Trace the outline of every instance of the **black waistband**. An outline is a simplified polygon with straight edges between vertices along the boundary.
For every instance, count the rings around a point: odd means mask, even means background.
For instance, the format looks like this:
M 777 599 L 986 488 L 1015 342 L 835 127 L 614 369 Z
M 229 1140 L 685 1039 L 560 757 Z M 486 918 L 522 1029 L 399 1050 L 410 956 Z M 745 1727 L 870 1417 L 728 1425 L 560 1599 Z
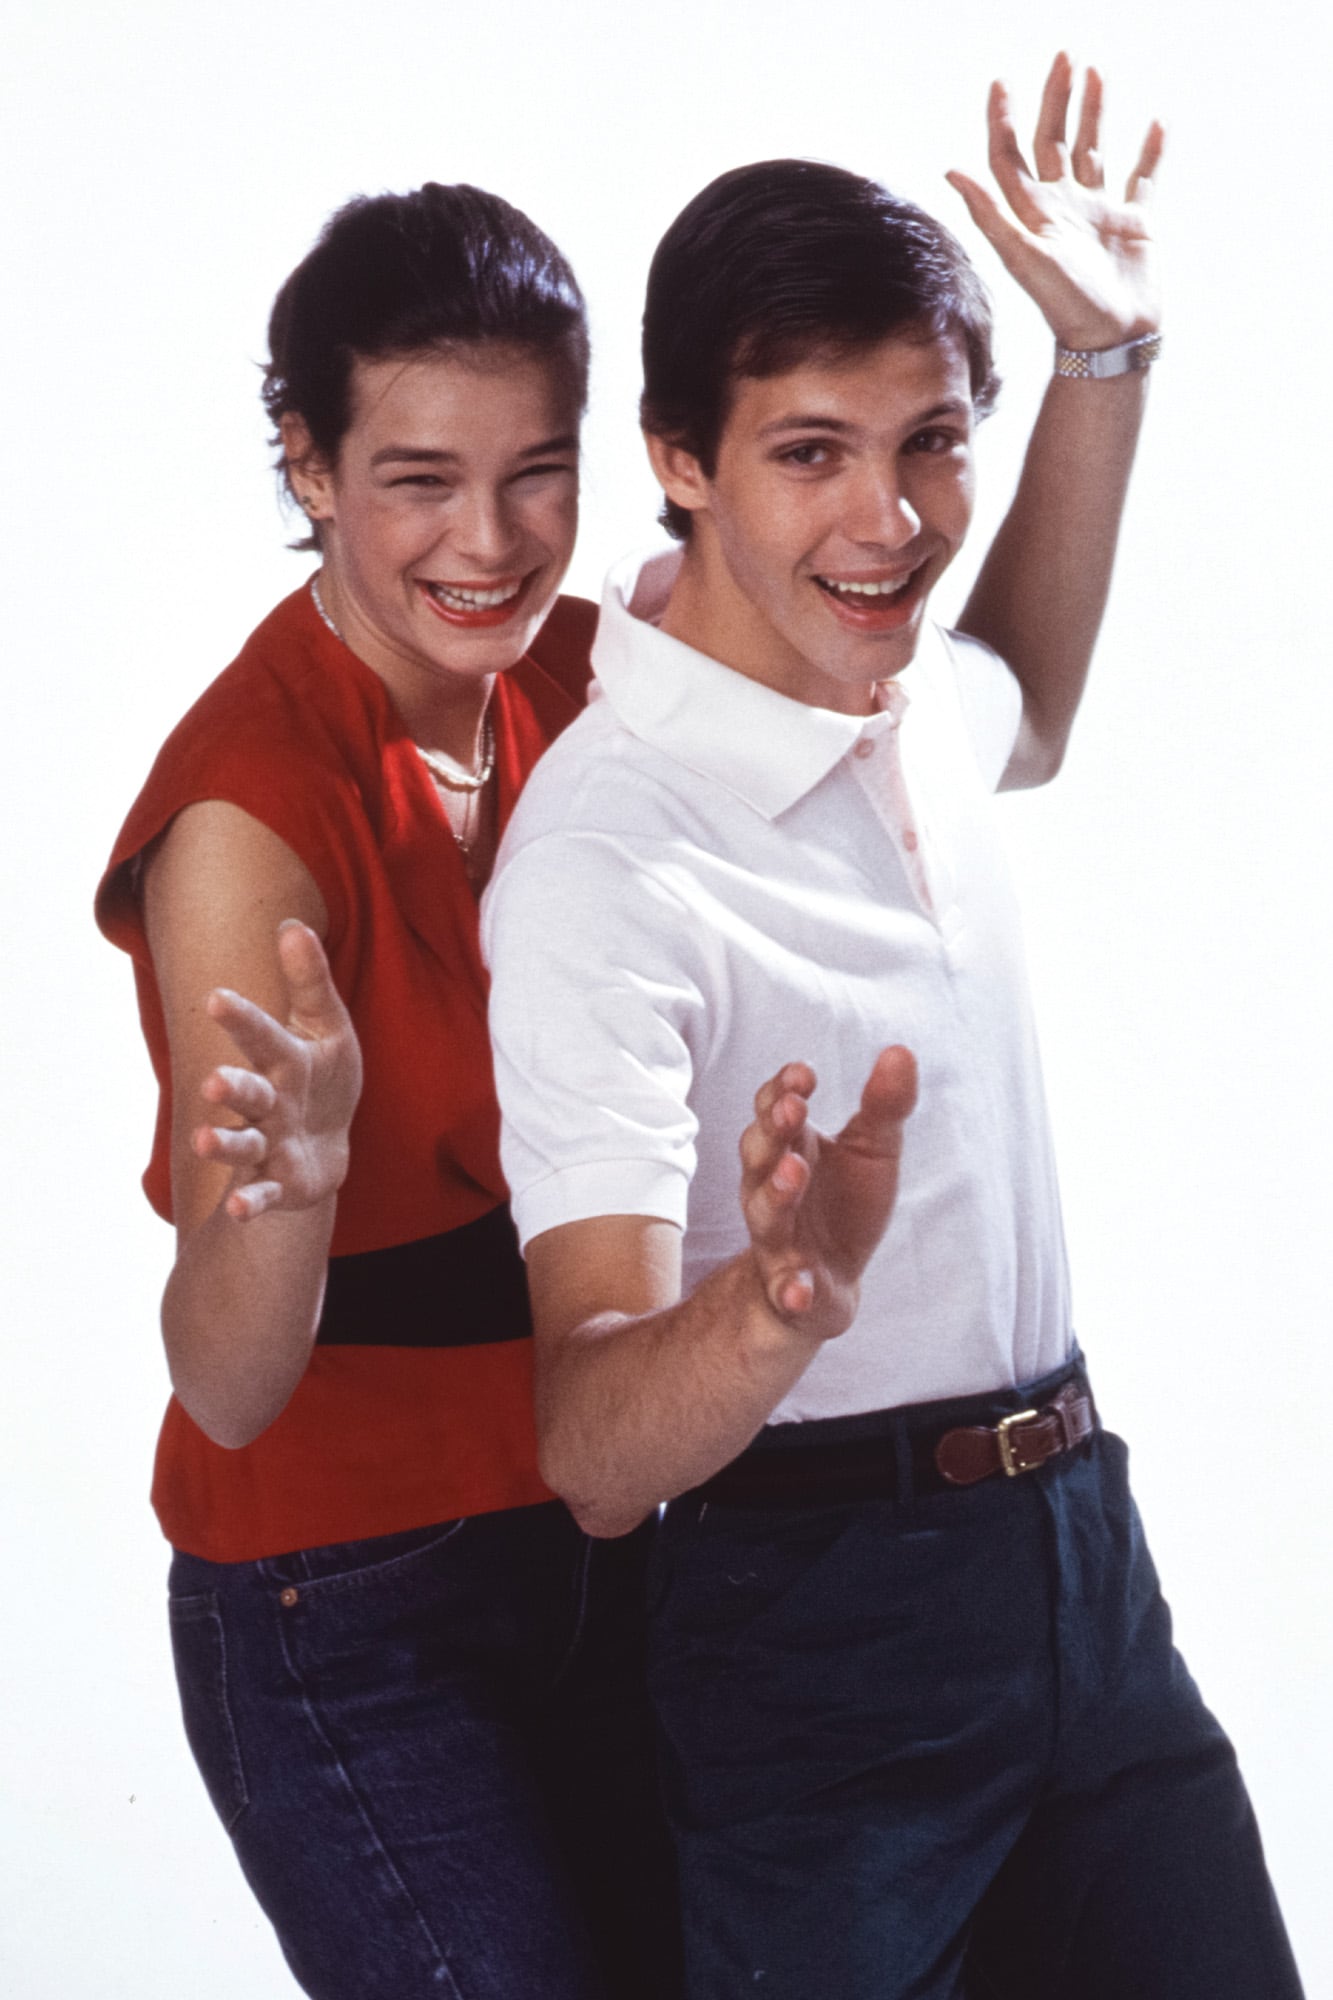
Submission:
M 531 1336 L 531 1324 L 525 1270 L 507 1203 L 468 1224 L 406 1245 L 330 1258 L 324 1305 L 316 1338 L 320 1344 L 424 1347 L 450 1347 L 488 1344 Z
M 935 1461 L 935 1446 L 946 1431 L 974 1426 L 992 1427 L 1023 1409 L 1040 1409 L 1069 1384 L 1091 1396 L 1082 1355 L 1076 1352 L 1066 1364 L 1033 1382 L 976 1395 L 798 1423 L 767 1426 L 744 1452 L 683 1499 L 696 1498 L 723 1505 L 778 1506 L 884 1497 L 906 1500 L 914 1495 L 960 1490 L 943 1477 Z

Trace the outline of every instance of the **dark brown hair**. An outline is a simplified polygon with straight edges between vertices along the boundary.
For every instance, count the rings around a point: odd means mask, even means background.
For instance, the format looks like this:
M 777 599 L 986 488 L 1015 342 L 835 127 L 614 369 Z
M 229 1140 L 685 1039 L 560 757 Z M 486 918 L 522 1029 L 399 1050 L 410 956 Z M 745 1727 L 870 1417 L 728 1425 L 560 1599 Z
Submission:
M 688 450 L 711 478 L 735 380 L 779 374 L 819 354 L 837 358 L 915 329 L 927 340 L 956 334 L 965 349 L 977 416 L 992 408 L 999 384 L 993 368 L 991 308 L 984 288 L 955 237 L 925 212 L 869 180 L 820 162 L 786 158 L 740 167 L 717 178 L 689 203 L 663 237 L 650 268 L 643 321 L 642 427 Z M 690 514 L 667 500 L 661 519 L 679 539 L 689 536 Z
M 352 421 L 351 386 L 354 361 L 497 341 L 527 348 L 566 368 L 579 411 L 586 405 L 589 347 L 585 303 L 572 271 L 555 244 L 527 216 L 497 196 L 471 186 L 428 183 L 413 192 L 352 199 L 331 217 L 313 248 L 282 285 L 269 318 L 269 358 L 261 395 L 275 428 L 286 414 L 300 414 L 316 449 L 332 464 Z M 277 437 L 280 473 L 291 490 L 286 460 Z M 295 546 L 317 547 L 313 536 Z

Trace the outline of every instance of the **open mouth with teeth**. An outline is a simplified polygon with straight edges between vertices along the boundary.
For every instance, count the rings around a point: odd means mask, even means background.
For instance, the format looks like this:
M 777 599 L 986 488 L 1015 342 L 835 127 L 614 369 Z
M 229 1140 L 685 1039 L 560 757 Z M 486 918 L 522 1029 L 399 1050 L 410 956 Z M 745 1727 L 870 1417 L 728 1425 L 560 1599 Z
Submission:
M 418 581 L 418 588 L 427 605 L 447 623 L 472 629 L 502 624 L 512 616 L 530 581 L 530 576 L 500 578 L 491 584 Z
M 910 621 L 922 594 L 926 566 L 922 563 L 912 570 L 894 577 L 851 580 L 814 575 L 812 580 L 843 622 L 857 629 L 882 631 L 896 629 Z

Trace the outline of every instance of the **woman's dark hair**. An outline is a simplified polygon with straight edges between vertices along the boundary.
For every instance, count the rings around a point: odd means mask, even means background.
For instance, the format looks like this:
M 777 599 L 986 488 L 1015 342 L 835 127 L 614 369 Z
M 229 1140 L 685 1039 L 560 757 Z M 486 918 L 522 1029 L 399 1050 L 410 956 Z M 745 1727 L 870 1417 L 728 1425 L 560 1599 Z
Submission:
M 351 384 L 354 361 L 495 341 L 524 347 L 565 367 L 580 411 L 586 404 L 589 347 L 585 303 L 572 271 L 556 246 L 527 216 L 499 197 L 471 186 L 427 183 L 412 193 L 353 198 L 330 218 L 313 248 L 283 284 L 272 309 L 262 397 L 275 429 L 286 414 L 300 414 L 316 449 L 332 464 L 352 421 Z M 289 468 L 278 437 L 280 471 L 290 492 Z M 295 547 L 318 547 L 314 533 Z
M 690 202 L 662 238 L 650 267 L 643 322 L 643 429 L 687 449 L 711 478 L 735 380 L 779 374 L 818 355 L 845 356 L 916 329 L 927 339 L 955 334 L 965 347 L 976 414 L 987 414 L 999 389 L 992 362 L 990 305 L 984 287 L 955 238 L 925 212 L 869 180 L 825 163 L 789 158 L 758 163 L 723 173 Z M 680 540 L 689 536 L 690 513 L 667 500 L 661 521 Z

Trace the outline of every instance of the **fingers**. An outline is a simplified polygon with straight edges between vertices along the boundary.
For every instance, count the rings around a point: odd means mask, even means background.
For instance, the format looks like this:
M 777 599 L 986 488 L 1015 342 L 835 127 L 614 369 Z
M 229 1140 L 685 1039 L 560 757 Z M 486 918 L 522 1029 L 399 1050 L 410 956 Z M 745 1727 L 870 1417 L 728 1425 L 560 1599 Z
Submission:
M 774 1077 L 762 1084 L 754 1099 L 756 1118 L 764 1118 L 778 1098 L 788 1093 L 795 1093 L 808 1101 L 816 1087 L 816 1076 L 808 1064 L 796 1062 L 785 1065 Z
M 279 1205 L 282 1197 L 282 1189 L 278 1183 L 270 1181 L 256 1181 L 234 1190 L 228 1196 L 224 1204 L 226 1212 L 233 1219 L 244 1222 L 249 1221 Z
M 1013 121 L 1007 87 L 997 80 L 991 87 L 988 109 L 989 146 L 988 157 L 992 173 L 1018 219 L 1029 229 L 1037 230 L 1047 218 L 1035 194 L 1036 180 L 1021 151 Z
M 791 1240 L 794 1212 L 810 1181 L 810 1166 L 797 1148 L 808 1121 L 808 1100 L 815 1087 L 815 1075 L 807 1064 L 789 1064 L 762 1086 L 755 1099 L 755 1118 L 742 1135 L 740 1149 L 743 1173 L 741 1199 L 752 1241 L 760 1249 L 780 1250 Z
M 1025 259 L 1030 261 L 1033 245 L 1030 235 L 1005 215 L 988 190 L 962 173 L 951 171 L 945 177 L 962 197 L 975 224 L 1011 273 L 1018 276 Z
M 876 1060 L 863 1091 L 859 1109 L 840 1136 L 840 1141 L 854 1145 L 859 1151 L 896 1154 L 901 1145 L 902 1126 L 915 1108 L 918 1092 L 918 1075 L 914 1055 L 904 1047 L 897 1045 L 884 1049 Z
M 1164 150 L 1165 138 L 1164 128 L 1159 121 L 1154 120 L 1149 128 L 1138 160 L 1129 178 L 1126 188 L 1126 201 L 1145 204 L 1152 194 L 1153 180 Z
M 768 1285 L 767 1293 L 770 1303 L 784 1318 L 798 1318 L 814 1304 L 816 1289 L 813 1276 L 808 1270 L 800 1269 L 782 1275 Z
M 1099 190 L 1104 184 L 1103 166 L 1099 149 L 1103 94 L 1103 85 L 1100 73 L 1090 66 L 1086 72 L 1079 124 L 1071 157 L 1074 176 L 1082 186 Z
M 739 1149 L 746 1179 L 757 1184 L 772 1174 L 804 1132 L 808 1114 L 808 1100 L 815 1087 L 814 1073 L 805 1064 L 788 1065 L 762 1086 L 755 1099 L 755 1118 L 742 1135 Z M 795 1188 L 789 1174 L 786 1183 Z
M 802 1156 L 790 1151 L 781 1151 L 765 1175 L 753 1177 L 750 1185 L 743 1189 L 743 1206 L 751 1237 L 757 1246 L 774 1249 L 783 1247 L 790 1241 L 792 1216 L 809 1184 L 810 1168 Z
M 249 1070 L 228 1065 L 220 1067 L 208 1076 L 201 1087 L 201 1094 L 208 1103 L 231 1112 L 247 1123 L 259 1123 L 272 1112 L 277 1100 L 277 1093 L 268 1079 Z
M 279 928 L 277 942 L 278 955 L 289 993 L 291 1024 L 302 1033 L 317 1039 L 323 1039 L 343 1028 L 348 1016 L 334 985 L 322 944 L 316 934 L 306 925 L 294 919 L 288 919 Z
M 742 1189 L 742 1208 L 766 1298 L 780 1317 L 800 1317 L 813 1305 L 817 1291 L 813 1274 L 802 1264 L 802 1254 L 797 1242 L 797 1216 L 812 1176 L 807 1160 L 791 1150 L 781 1149 L 766 1175 L 747 1177 Z
M 241 1053 L 256 1069 L 267 1071 L 274 1069 L 294 1052 L 294 1039 L 285 1028 L 254 1003 L 230 989 L 215 988 L 204 1003 L 209 1016 L 225 1029 Z
M 1047 181 L 1060 180 L 1069 170 L 1069 151 L 1066 141 L 1066 121 L 1072 86 L 1073 65 L 1067 53 L 1061 50 L 1055 57 L 1044 87 L 1034 137 L 1034 159 L 1039 177 Z
M 197 1128 L 193 1135 L 193 1149 L 197 1157 L 222 1163 L 234 1169 L 252 1169 L 262 1164 L 266 1156 L 268 1143 L 264 1133 L 251 1126 L 235 1129 L 205 1125 Z

